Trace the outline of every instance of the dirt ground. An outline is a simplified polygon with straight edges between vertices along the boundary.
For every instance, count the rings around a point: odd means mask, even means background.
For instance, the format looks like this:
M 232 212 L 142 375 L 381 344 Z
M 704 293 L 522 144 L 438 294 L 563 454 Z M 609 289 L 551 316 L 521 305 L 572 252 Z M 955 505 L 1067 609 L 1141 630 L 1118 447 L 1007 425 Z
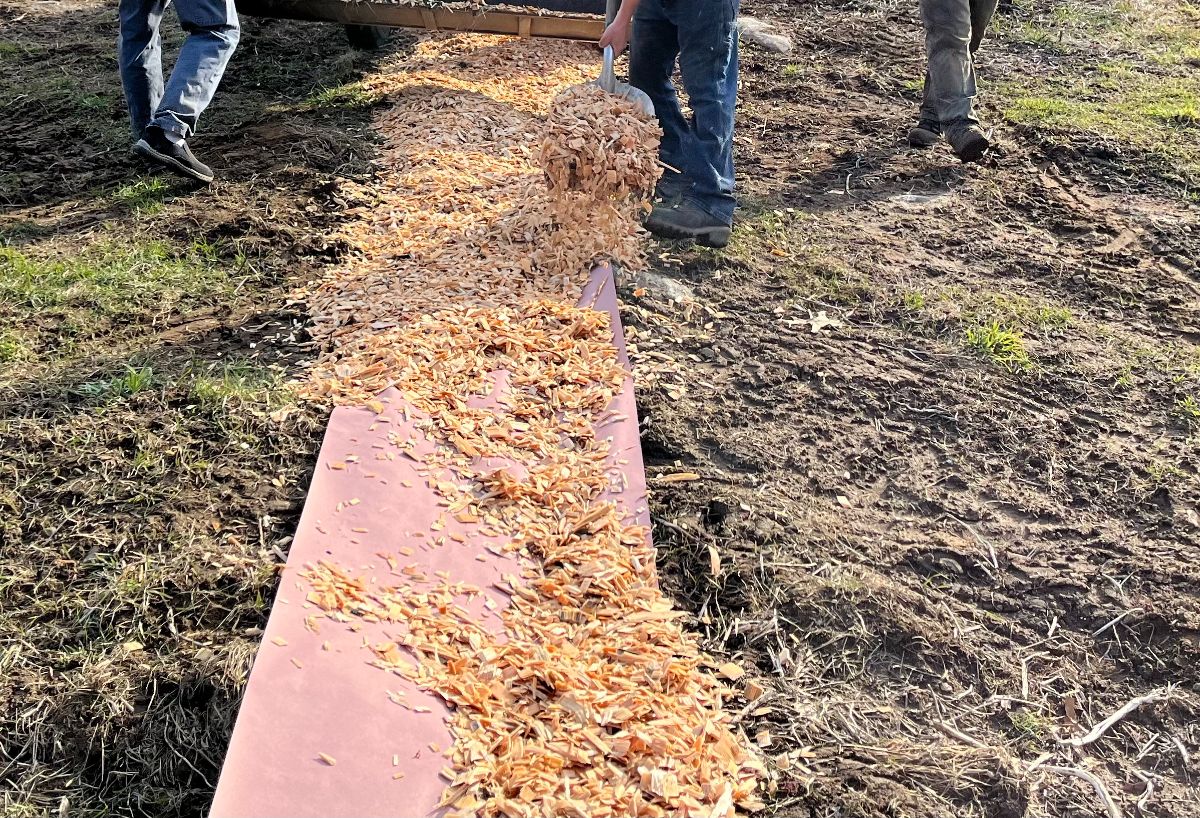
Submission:
M 984 165 L 961 167 L 944 147 L 915 153 L 902 140 L 916 107 L 922 44 L 914 3 L 746 1 L 745 9 L 789 32 L 797 48 L 787 56 L 745 47 L 738 141 L 742 210 L 731 248 L 717 253 L 670 243 L 652 244 L 652 271 L 624 288 L 625 320 L 638 347 L 639 398 L 663 580 L 711 649 L 756 667 L 765 697 L 742 705 L 742 723 L 771 759 L 778 816 L 881 818 L 1139 815 L 1200 816 L 1200 281 L 1196 183 L 1200 178 L 1200 23 L 1191 7 L 1136 2 L 1007 3 L 980 56 L 983 114 L 1000 145 Z M 223 175 L 208 192 L 147 175 L 131 157 L 112 55 L 116 13 L 102 0 L 0 1 L 0 684 L 0 805 L 5 816 L 198 816 L 204 814 L 319 441 L 324 418 L 285 386 L 313 354 L 291 292 L 345 252 L 330 237 L 349 206 L 339 182 L 368 175 L 370 99 L 354 81 L 387 57 L 349 52 L 337 27 L 253 20 L 196 147 Z M 1095 742 L 1065 745 L 1135 698 L 1154 694 Z M 656 484 L 652 476 L 682 464 L 704 477 L 695 483 Z

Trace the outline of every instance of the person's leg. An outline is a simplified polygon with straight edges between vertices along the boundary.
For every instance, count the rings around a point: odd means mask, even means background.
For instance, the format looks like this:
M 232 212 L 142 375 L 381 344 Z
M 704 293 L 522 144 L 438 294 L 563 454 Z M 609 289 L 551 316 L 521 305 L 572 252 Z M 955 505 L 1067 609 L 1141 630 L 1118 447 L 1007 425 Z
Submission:
M 676 90 L 672 78 L 678 53 L 678 34 L 674 25 L 665 16 L 662 0 L 643 0 L 634 17 L 630 47 L 629 70 L 630 84 L 646 93 L 650 98 L 663 131 L 660 149 L 660 159 L 672 169 L 665 170 L 659 187 L 666 198 L 678 198 L 691 186 L 683 173 L 685 158 L 685 145 L 690 138 L 690 127 L 682 115 Z
M 129 114 L 134 140 L 140 139 L 162 97 L 164 84 L 161 60 L 161 42 L 159 29 L 167 0 L 120 0 L 118 11 L 119 21 L 118 56 L 120 74 Z
M 734 187 L 733 136 L 738 76 L 737 22 L 738 0 L 669 0 L 667 11 L 679 30 L 680 70 L 693 114 L 692 129 L 693 138 L 685 160 L 685 171 L 693 181 L 692 192 L 685 198 L 726 225 L 731 224 L 735 208 Z
M 910 146 L 920 148 L 927 148 L 936 144 L 941 137 L 942 130 L 938 114 L 930 96 L 930 82 L 928 72 L 926 72 L 922 90 L 922 102 L 919 113 L 917 125 L 909 131 L 908 138 Z
M 240 28 L 233 0 L 176 0 L 176 8 L 181 24 L 187 35 L 161 101 L 154 114 L 153 123 L 169 133 L 184 139 L 194 133 L 198 119 L 211 102 L 240 37 Z
M 969 50 L 973 54 L 978 50 L 997 9 L 999 0 L 970 0 L 972 34 Z
M 980 160 L 990 146 L 990 142 L 980 127 L 975 112 L 976 80 L 971 50 L 972 36 L 972 6 L 970 0 L 921 0 L 921 12 L 926 31 L 927 62 L 928 66 L 927 92 L 947 139 L 960 159 L 967 162 Z
M 969 0 L 921 0 L 920 7 L 926 31 L 927 68 L 926 95 L 943 126 L 956 121 L 975 122 L 972 102 L 975 95 L 975 78 L 969 46 L 971 41 L 971 17 Z

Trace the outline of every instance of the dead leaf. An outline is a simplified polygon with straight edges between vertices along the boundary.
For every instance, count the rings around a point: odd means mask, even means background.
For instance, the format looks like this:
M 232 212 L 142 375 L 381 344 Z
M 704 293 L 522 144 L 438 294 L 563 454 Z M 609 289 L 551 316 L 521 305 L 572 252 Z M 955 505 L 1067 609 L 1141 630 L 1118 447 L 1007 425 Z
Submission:
M 837 319 L 831 318 L 827 315 L 826 311 L 822 310 L 807 320 L 811 327 L 812 332 L 817 333 L 826 328 L 838 328 L 844 326 L 844 322 Z

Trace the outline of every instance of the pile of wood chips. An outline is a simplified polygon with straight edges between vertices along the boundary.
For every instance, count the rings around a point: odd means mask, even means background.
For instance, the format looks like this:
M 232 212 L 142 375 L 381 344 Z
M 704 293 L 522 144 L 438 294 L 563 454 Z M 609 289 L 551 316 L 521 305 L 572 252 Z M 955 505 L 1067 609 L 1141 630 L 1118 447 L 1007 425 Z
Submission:
M 608 93 L 595 84 L 570 87 L 557 96 L 552 104 L 540 152 L 540 164 L 544 168 L 551 196 L 561 199 L 576 191 L 597 202 L 648 200 L 661 173 L 656 152 L 647 151 L 647 146 L 658 144 L 662 132 L 656 121 L 639 115 L 637 107 L 623 97 Z
M 510 607 L 485 606 L 503 625 L 489 629 L 463 607 L 482 591 L 388 556 L 399 582 L 390 588 L 327 563 L 307 567 L 308 600 L 337 622 L 359 619 L 397 623 L 405 632 L 397 641 L 371 646 L 376 664 L 442 697 L 454 710 L 443 803 L 456 816 L 732 816 L 738 807 L 755 810 L 762 766 L 722 705 L 740 668 L 718 679 L 659 587 L 648 532 L 632 521 L 634 511 L 604 499 L 625 487 L 621 461 L 597 433 L 628 376 L 618 359 L 607 313 L 578 305 L 591 263 L 604 258 L 639 263 L 637 211 L 656 178 L 657 135 L 652 124 L 588 91 L 561 96 L 548 133 L 544 118 L 555 95 L 596 71 L 589 50 L 565 44 L 462 35 L 425 40 L 397 71 L 378 78 L 395 104 L 377 118 L 383 157 L 371 207 L 349 231 L 359 256 L 305 294 L 331 347 L 306 388 L 311 397 L 366 405 L 382 415 L 401 412 L 436 450 L 395 433 L 390 442 L 417 460 L 427 484 L 439 494 L 445 515 L 423 537 L 429 548 L 463 543 L 443 533 L 451 517 L 526 558 L 524 576 L 506 579 Z M 607 141 L 597 148 L 595 129 L 579 111 L 601 110 Z M 405 397 L 406 409 L 386 405 L 374 395 L 391 384 Z M 497 396 L 496 373 L 505 373 Z

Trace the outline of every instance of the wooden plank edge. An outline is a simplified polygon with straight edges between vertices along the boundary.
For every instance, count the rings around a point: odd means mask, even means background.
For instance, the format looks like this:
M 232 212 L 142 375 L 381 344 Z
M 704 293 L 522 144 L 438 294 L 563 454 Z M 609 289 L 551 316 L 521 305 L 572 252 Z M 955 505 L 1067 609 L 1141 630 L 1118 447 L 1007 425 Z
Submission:
M 589 16 L 525 14 L 508 10 L 470 11 L 409 6 L 387 3 L 349 3 L 344 0 L 238 0 L 237 7 L 240 13 L 252 16 L 363 25 L 559 39 L 596 42 L 604 31 L 604 19 Z

